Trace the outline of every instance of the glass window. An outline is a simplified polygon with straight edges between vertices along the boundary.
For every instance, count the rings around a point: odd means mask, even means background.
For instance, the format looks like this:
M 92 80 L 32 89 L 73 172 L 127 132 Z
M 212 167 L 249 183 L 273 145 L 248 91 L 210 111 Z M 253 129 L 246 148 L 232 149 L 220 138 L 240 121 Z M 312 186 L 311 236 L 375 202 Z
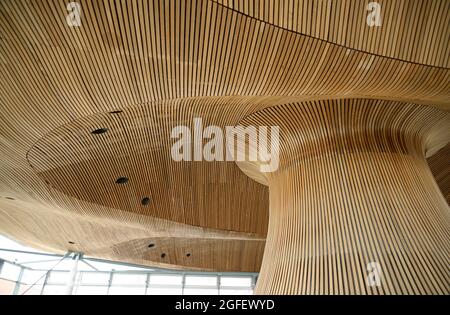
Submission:
M 118 286 L 114 287 L 110 287 L 109 294 L 112 295 L 144 295 L 145 293 L 145 287 L 125 287 Z
M 65 284 L 69 282 L 70 274 L 70 272 L 58 271 L 51 271 L 49 274 L 48 282 L 51 283 L 61 284 Z
M 15 282 L 7 280 L 0 279 L 0 295 L 12 295 L 15 287 Z
M 67 287 L 66 286 L 52 285 L 46 285 L 44 288 L 43 296 L 44 295 L 65 295 L 67 291 Z
M 190 286 L 217 286 L 217 277 L 215 276 L 186 276 L 185 285 Z
M 253 290 L 249 289 L 220 289 L 220 295 L 251 295 L 253 294 Z
M 150 275 L 150 282 L 149 280 L 150 285 L 181 285 L 182 283 L 182 276 L 180 275 Z
M 184 294 L 187 295 L 218 295 L 218 289 L 216 288 L 210 288 L 206 289 L 202 288 L 185 288 L 184 290 Z
M 38 281 L 37 284 L 41 284 L 43 283 L 45 279 L 46 271 L 42 271 L 32 270 L 25 269 L 22 277 L 22 281 L 21 282 L 25 284 L 33 284 L 37 281 Z
M 18 295 L 40 295 L 41 293 L 42 288 L 42 284 L 37 284 L 31 287 L 31 285 L 21 284 L 19 288 L 19 289 Z
M 119 284 L 136 285 L 141 285 L 145 286 L 146 282 L 147 276 L 146 274 L 131 274 L 125 273 L 127 274 L 114 273 L 112 283 L 115 285 Z
M 249 277 L 221 277 L 221 286 L 223 287 L 227 286 L 230 287 L 251 287 L 252 283 L 252 279 Z
M 147 295 L 182 295 L 182 289 L 181 287 L 177 288 L 155 288 L 149 287 L 147 290 Z
M 108 290 L 108 287 L 106 286 L 79 286 L 76 291 L 76 295 L 106 295 Z
M 2 267 L 0 277 L 5 279 L 15 281 L 18 279 L 20 272 L 21 268 L 18 266 L 5 262 Z
M 82 274 L 81 283 L 84 284 L 103 284 L 107 285 L 109 281 L 110 275 L 109 273 L 89 272 L 83 272 Z

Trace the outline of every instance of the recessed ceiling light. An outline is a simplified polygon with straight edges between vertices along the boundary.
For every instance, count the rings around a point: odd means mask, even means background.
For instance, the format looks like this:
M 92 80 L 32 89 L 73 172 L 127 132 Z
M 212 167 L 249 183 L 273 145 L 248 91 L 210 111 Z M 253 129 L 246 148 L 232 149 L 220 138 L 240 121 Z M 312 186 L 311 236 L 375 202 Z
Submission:
M 187 253 L 186 256 L 189 257 L 191 256 L 191 253 Z
M 165 258 L 166 256 L 165 252 L 164 254 L 163 252 L 161 255 L 161 258 Z
M 115 183 L 118 184 L 125 184 L 130 180 L 126 177 L 119 177 L 116 181 Z
M 146 197 L 142 199 L 141 203 L 143 206 L 147 206 L 150 202 L 150 198 Z
M 98 129 L 97 129 L 93 131 L 92 130 L 92 134 L 97 135 L 106 133 L 109 130 L 106 128 L 100 128 Z

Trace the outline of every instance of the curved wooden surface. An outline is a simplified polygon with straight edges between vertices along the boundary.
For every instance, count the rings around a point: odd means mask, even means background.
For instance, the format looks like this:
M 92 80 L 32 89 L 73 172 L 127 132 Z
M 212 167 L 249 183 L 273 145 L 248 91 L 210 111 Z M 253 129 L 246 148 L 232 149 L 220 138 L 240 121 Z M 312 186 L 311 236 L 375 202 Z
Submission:
M 337 100 L 289 104 L 263 110 L 245 118 L 241 123 L 245 126 L 278 125 L 283 132 L 280 143 L 280 168 L 266 177 L 270 193 L 270 219 L 265 253 L 256 293 L 283 294 L 446 294 L 450 293 L 448 265 L 450 257 L 450 215 L 449 208 L 439 189 L 425 160 L 427 152 L 433 152 L 445 145 L 450 135 L 450 114 L 427 107 L 395 102 L 366 100 Z M 369 264 L 380 264 L 381 286 L 370 286 L 367 281 Z M 250 177 L 260 170 L 252 165 L 243 168 Z M 237 162 L 245 166 L 246 162 Z
M 428 159 L 428 163 L 433 174 L 443 194 L 446 199 L 448 204 L 450 205 L 450 169 L 449 165 L 450 149 L 450 144 L 447 144 L 447 146 L 443 148 L 434 155 Z
M 259 185 L 240 172 L 233 162 L 216 162 L 212 163 L 192 162 L 175 163 L 171 156 L 171 148 L 176 140 L 170 137 L 172 128 L 182 124 L 194 130 L 193 119 L 201 113 L 205 126 L 212 122 L 216 125 L 225 126 L 224 111 L 230 106 L 220 99 L 214 103 L 209 100 L 182 100 L 178 101 L 138 105 L 124 109 L 119 113 L 101 113 L 81 118 L 54 130 L 38 140 L 27 153 L 28 163 L 46 185 L 67 195 L 93 204 L 122 210 L 131 213 L 146 215 L 192 225 L 224 230 L 229 230 L 264 235 L 266 231 L 268 197 L 266 188 Z M 116 180 L 121 177 L 128 177 L 128 183 L 121 185 L 116 184 Z M 91 132 L 103 127 L 108 130 L 105 134 L 95 135 Z M 147 205 L 141 204 L 144 198 L 149 198 L 151 202 Z M 209 110 L 212 105 L 216 107 L 215 111 Z
M 249 16 L 284 29 L 316 38 L 346 47 L 387 57 L 423 64 L 447 68 L 449 64 L 449 48 L 446 42 L 450 35 L 448 26 L 450 19 L 449 3 L 445 0 L 431 0 L 426 3 L 418 0 L 375 1 L 357 0 L 324 1 L 316 0 L 290 0 L 272 1 L 258 0 L 254 1 L 214 0 L 218 3 Z M 361 27 L 367 20 L 368 15 L 375 9 L 367 4 L 374 2 L 380 4 L 381 27 Z
M 325 1 L 302 2 L 308 8 L 304 10 L 291 1 L 284 1 L 285 6 L 270 6 L 258 11 L 254 6 L 242 7 L 236 2 L 152 0 L 118 1 L 82 1 L 82 27 L 67 27 L 66 1 L 45 1 L 5 0 L 0 2 L 0 232 L 28 244 L 53 251 L 78 250 L 88 255 L 169 267 L 232 271 L 259 271 L 269 218 L 269 189 L 264 178 L 247 177 L 234 162 L 173 162 L 170 156 L 170 129 L 181 124 L 192 127 L 192 118 L 202 117 L 205 125 L 232 126 L 265 110 L 309 102 L 347 102 L 351 99 L 362 99 L 369 107 L 393 104 L 439 112 L 450 109 L 448 58 L 448 10 L 439 10 L 449 2 L 383 1 L 383 27 L 368 30 L 364 20 L 354 24 L 367 13 L 362 2 L 344 1 L 340 7 Z M 443 150 L 430 157 L 449 140 L 447 134 L 430 133 L 426 152 L 443 192 L 448 196 L 448 151 Z M 115 180 L 123 175 L 130 179 L 126 185 L 116 185 Z M 97 128 L 108 128 L 105 134 L 91 135 Z M 158 239 L 153 251 L 144 244 Z M 302 17 L 302 25 L 293 23 L 296 15 Z M 146 197 L 151 199 L 147 206 L 140 202 Z M 283 17 L 276 12 L 294 12 Z M 334 13 L 327 18 L 328 6 Z M 189 259 L 183 252 L 192 251 Z M 442 292 L 439 284 L 434 292 Z M 413 12 L 410 19 L 405 12 Z
M 148 101 L 203 96 L 246 95 L 285 95 L 303 97 L 341 98 L 348 97 L 383 98 L 420 102 L 448 108 L 448 69 L 417 64 L 366 53 L 311 37 L 286 31 L 270 24 L 248 17 L 208 0 L 188 1 L 82 1 L 84 27 L 70 28 L 65 25 L 66 9 L 63 2 L 37 2 L 7 0 L 2 2 L 1 16 L 2 44 L 2 93 L 11 103 L 16 104 L 32 98 L 34 104 L 45 104 L 48 109 L 64 105 L 65 109 L 57 117 L 61 125 L 78 117 L 143 103 Z M 448 45 L 446 39 L 434 45 Z M 368 26 L 362 22 L 361 28 Z

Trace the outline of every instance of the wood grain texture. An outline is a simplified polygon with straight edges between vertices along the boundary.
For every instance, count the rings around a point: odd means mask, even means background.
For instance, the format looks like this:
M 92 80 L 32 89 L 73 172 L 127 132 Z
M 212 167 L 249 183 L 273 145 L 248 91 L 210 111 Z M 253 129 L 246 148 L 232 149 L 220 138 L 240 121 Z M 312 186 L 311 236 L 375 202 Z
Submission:
M 433 174 L 443 194 L 446 199 L 448 204 L 450 205 L 450 169 L 449 165 L 450 157 L 450 144 L 443 148 L 434 155 L 428 159 L 428 163 Z
M 256 126 L 263 124 L 278 125 L 283 131 L 280 149 L 280 169 L 266 177 L 270 193 L 270 219 L 265 253 L 256 292 L 266 294 L 448 294 L 450 290 L 450 275 L 448 269 L 450 254 L 450 211 L 425 160 L 426 152 L 435 150 L 447 142 L 435 140 L 450 137 L 450 114 L 412 104 L 362 100 L 338 100 L 290 104 L 260 111 L 243 120 L 241 124 Z M 369 273 L 367 267 L 371 262 L 381 265 L 381 286 L 369 286 L 367 281 Z M 246 167 L 245 172 L 251 177 L 259 169 Z
M 174 163 L 169 155 L 171 127 L 181 124 L 192 127 L 192 118 L 201 117 L 207 125 L 234 126 L 247 117 L 288 104 L 359 99 L 369 107 L 405 106 L 412 109 L 449 110 L 448 32 L 448 1 L 383 1 L 383 27 L 376 29 L 366 27 L 364 1 L 275 1 L 258 11 L 257 1 L 248 1 L 249 7 L 237 2 L 154 0 L 110 1 L 80 0 L 82 10 L 81 27 L 69 27 L 66 22 L 68 1 L 50 0 L 41 1 L 1 0 L 0 9 L 0 232 L 30 245 L 51 251 L 78 250 L 94 256 L 175 268 L 232 271 L 258 271 L 261 263 L 269 216 L 269 192 L 264 178 L 249 177 L 233 162 L 213 162 Z M 442 190 L 448 194 L 448 154 L 441 150 L 430 163 Z M 430 157 L 448 141 L 445 134 L 429 133 L 426 157 Z M 120 176 L 129 176 L 129 182 L 121 187 L 113 183 Z M 97 128 L 109 128 L 107 133 L 94 136 L 90 133 Z M 159 240 L 153 253 L 145 244 L 153 239 Z M 400 116 L 379 123 L 388 124 L 408 118 Z M 190 260 L 182 254 L 193 244 Z M 304 118 L 293 118 L 292 124 L 302 125 Z M 140 203 L 145 196 L 152 200 L 146 207 Z M 162 260 L 162 249 L 168 254 Z
M 288 31 L 262 21 L 249 17 L 207 0 L 187 1 L 80 1 L 83 11 L 83 27 L 71 28 L 64 23 L 67 12 L 63 1 L 23 1 L 3 0 L 0 9 L 0 29 L 2 33 L 2 94 L 13 103 L 19 103 L 31 98 L 35 103 L 43 103 L 52 108 L 64 105 L 65 110 L 59 113 L 61 124 L 78 117 L 150 101 L 201 96 L 248 95 L 315 97 L 320 96 L 324 98 L 345 97 L 384 98 L 418 102 L 448 108 L 448 72 L 445 68 L 423 65 L 371 54 Z M 433 45 L 449 45 L 444 38 Z M 362 20 L 360 28 L 368 27 Z
M 326 0 L 287 0 L 273 1 L 261 0 L 251 1 L 229 0 L 213 0 L 225 6 L 242 13 L 278 27 L 350 48 L 388 57 L 423 64 L 445 67 L 449 67 L 449 46 L 444 42 L 450 37 L 450 30 L 448 26 L 450 21 L 449 3 L 445 0 L 431 0 L 426 2 L 419 0 L 376 1 L 381 7 L 381 27 L 361 27 L 372 10 L 368 10 L 368 4 L 375 1 L 361 0 L 342 0 L 338 1 Z M 435 46 L 431 43 L 443 43 Z
M 94 204 L 196 226 L 265 235 L 267 222 L 267 206 L 268 200 L 266 188 L 256 183 L 239 171 L 234 162 L 204 162 L 198 161 L 174 162 L 171 155 L 171 147 L 178 139 L 171 139 L 171 130 L 181 124 L 190 127 L 192 138 L 194 133 L 193 118 L 202 116 L 205 127 L 211 125 L 226 127 L 226 121 L 233 121 L 232 115 L 226 117 L 224 112 L 237 105 L 238 100 L 228 99 L 229 104 L 224 100 L 198 99 L 164 102 L 138 105 L 124 109 L 119 114 L 107 112 L 84 117 L 56 129 L 39 140 L 27 153 L 27 159 L 30 165 L 46 185 L 67 195 Z M 109 130 L 104 134 L 93 136 L 92 131 L 104 127 Z M 129 179 L 128 183 L 119 185 L 114 182 L 123 175 Z M 146 197 L 150 199 L 149 205 L 142 205 L 141 200 Z

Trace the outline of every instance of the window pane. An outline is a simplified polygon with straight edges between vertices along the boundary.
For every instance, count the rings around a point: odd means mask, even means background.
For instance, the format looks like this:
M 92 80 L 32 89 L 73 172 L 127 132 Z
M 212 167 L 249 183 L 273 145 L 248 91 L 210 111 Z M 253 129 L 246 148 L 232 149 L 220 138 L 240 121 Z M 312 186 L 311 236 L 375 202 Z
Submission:
M 107 286 L 81 286 L 77 288 L 76 295 L 106 295 L 107 293 Z
M 65 284 L 69 282 L 70 273 L 68 272 L 55 271 L 51 271 L 49 275 L 48 282 L 51 283 Z
M 251 287 L 252 281 L 253 280 L 249 277 L 221 277 L 221 286 L 226 287 L 224 286 L 241 287 Z
M 213 276 L 186 276 L 186 285 L 201 286 L 216 286 L 217 284 L 217 277 Z
M 4 279 L 16 281 L 18 279 L 20 272 L 20 270 L 21 268 L 15 265 L 5 262 L 2 268 L 0 277 L 4 278 Z
M 182 288 L 150 288 L 150 286 L 147 290 L 147 295 L 181 295 L 182 293 Z
M 0 279 L 0 295 L 12 295 L 14 290 L 15 284 L 15 282 L 6 280 Z
M 185 288 L 184 290 L 184 294 L 187 295 L 218 295 L 218 289 L 208 289 L 190 288 Z
M 83 272 L 82 275 L 81 282 L 84 284 L 108 284 L 110 276 L 110 274 L 108 273 L 87 272 L 86 272 Z
M 172 275 L 150 275 L 150 284 L 165 285 L 181 285 L 182 283 L 182 276 Z
M 42 288 L 42 284 L 37 284 L 33 286 L 24 284 L 21 284 L 19 288 L 18 296 L 19 295 L 40 295 L 41 293 Z
M 148 275 L 142 274 L 114 274 L 112 283 L 115 285 L 118 284 L 125 284 L 142 285 L 144 286 L 146 282 L 147 276 Z
M 137 287 L 139 288 L 131 287 L 111 287 L 109 293 L 111 295 L 144 295 L 145 293 L 145 287 Z
M 67 291 L 67 290 L 66 286 L 48 285 L 46 285 L 43 293 L 45 295 L 65 295 Z
M 37 281 L 38 281 L 37 284 L 43 284 L 43 283 L 45 279 L 46 271 L 25 270 L 24 270 L 23 276 L 21 282 L 27 284 L 33 284 Z
M 253 293 L 254 292 L 250 289 L 220 289 L 220 295 L 252 295 Z

